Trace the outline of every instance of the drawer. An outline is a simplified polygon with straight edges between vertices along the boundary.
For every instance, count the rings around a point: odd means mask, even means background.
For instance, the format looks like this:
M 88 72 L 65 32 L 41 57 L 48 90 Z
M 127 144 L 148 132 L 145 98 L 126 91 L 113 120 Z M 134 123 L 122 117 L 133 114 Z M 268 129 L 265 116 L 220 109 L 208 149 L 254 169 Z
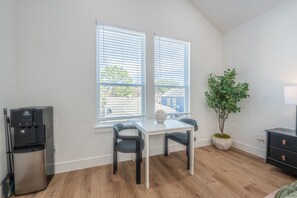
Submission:
M 270 150 L 269 155 L 270 158 L 284 163 L 293 166 L 297 167 L 297 153 L 295 152 L 290 151 L 283 149 L 278 148 L 273 146 L 270 146 Z
M 270 138 L 271 145 L 281 148 L 286 149 L 297 152 L 297 138 L 292 136 L 282 135 L 283 134 L 270 133 L 271 139 Z

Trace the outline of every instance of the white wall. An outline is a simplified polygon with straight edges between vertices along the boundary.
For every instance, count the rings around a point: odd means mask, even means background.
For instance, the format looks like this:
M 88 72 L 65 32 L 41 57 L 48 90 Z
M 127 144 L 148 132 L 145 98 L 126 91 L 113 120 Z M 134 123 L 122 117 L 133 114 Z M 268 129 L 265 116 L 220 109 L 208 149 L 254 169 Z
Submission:
M 20 94 L 22 98 L 22 105 L 54 105 L 55 140 L 58 145 L 58 151 L 56 155 L 57 167 L 57 172 L 102 164 L 111 162 L 112 146 L 112 133 L 98 133 L 101 129 L 93 129 L 96 123 L 95 78 L 95 20 L 147 33 L 147 66 L 148 70 L 147 77 L 151 78 L 153 74 L 153 36 L 155 32 L 159 35 L 190 41 L 191 45 L 191 108 L 192 116 L 198 120 L 200 128 L 197 136 L 201 143 L 208 143 L 210 135 L 216 128 L 214 115 L 205 105 L 204 92 L 206 88 L 207 77 L 210 72 L 216 72 L 221 70 L 222 56 L 222 38 L 220 33 L 186 1 L 178 0 L 152 0 L 148 1 L 142 0 L 92 0 L 88 1 L 80 0 L 27 0 L 18 2 L 18 23 L 20 81 Z M 160 153 L 162 148 L 156 145 L 162 145 L 163 138 L 159 137 L 154 141 L 155 153 Z M 147 88 L 152 91 L 153 87 L 152 82 L 148 82 Z M 149 109 L 149 114 L 154 113 Z
M 14 0 L 0 0 L 0 183 L 7 174 L 6 152 L 4 126 L 3 108 L 9 108 L 17 105 L 18 97 L 18 80 L 17 59 L 16 26 L 16 5 Z M 1 197 L 1 191 L 0 194 Z
M 267 13 L 225 34 L 223 38 L 224 65 L 227 67 L 235 67 L 239 74 L 239 80 L 250 83 L 250 98 L 244 102 L 242 112 L 235 115 L 230 116 L 230 120 L 227 120 L 227 130 L 231 133 L 233 138 L 236 140 L 235 145 L 240 148 L 261 156 L 265 156 L 265 144 L 261 143 L 256 140 L 258 134 L 265 136 L 264 130 L 269 128 L 280 127 L 295 128 L 295 117 L 296 107 L 293 105 L 284 105 L 283 87 L 287 85 L 297 84 L 297 0 L 291 0 Z

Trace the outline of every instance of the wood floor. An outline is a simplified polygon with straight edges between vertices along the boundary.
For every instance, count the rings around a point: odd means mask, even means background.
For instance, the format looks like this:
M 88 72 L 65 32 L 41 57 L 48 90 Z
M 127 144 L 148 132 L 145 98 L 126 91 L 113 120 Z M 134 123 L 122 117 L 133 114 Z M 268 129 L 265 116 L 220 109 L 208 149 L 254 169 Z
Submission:
M 46 190 L 37 193 L 24 196 L 17 196 L 17 198 L 48 198 L 52 197 L 57 198 L 100 198 L 119 197 L 123 198 L 130 197 L 162 197 L 166 198 L 173 197 L 182 197 L 187 198 L 191 197 L 220 198 L 244 197 L 253 198 L 262 197 L 297 179 L 296 177 L 288 174 L 268 164 L 262 159 L 233 148 L 226 152 L 217 150 L 212 146 L 209 146 L 195 149 L 195 175 L 190 175 L 186 168 L 186 156 L 184 151 L 172 153 L 167 157 L 162 155 L 151 157 L 150 164 L 150 189 L 146 189 L 145 185 L 144 162 L 142 165 L 142 185 L 135 185 L 135 163 L 131 161 L 120 163 L 117 174 L 113 175 L 111 165 L 102 166 L 55 175 L 53 179 Z

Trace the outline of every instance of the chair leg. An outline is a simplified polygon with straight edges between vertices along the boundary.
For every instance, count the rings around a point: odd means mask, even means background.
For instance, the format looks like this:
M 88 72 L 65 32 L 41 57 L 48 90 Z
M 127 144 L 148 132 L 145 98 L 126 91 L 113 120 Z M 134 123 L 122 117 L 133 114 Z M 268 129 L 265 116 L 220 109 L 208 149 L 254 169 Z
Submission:
M 141 151 L 140 151 L 136 153 L 136 184 L 140 184 L 141 182 L 141 153 L 140 155 Z
M 168 138 L 166 133 L 165 136 L 165 150 L 164 155 L 167 156 L 168 156 Z
M 116 174 L 117 168 L 117 152 L 114 148 L 113 155 L 113 174 Z
M 187 170 L 191 169 L 190 168 L 190 148 L 189 143 L 186 148 L 187 156 Z
M 187 136 L 188 140 L 186 147 L 187 157 L 187 170 L 191 169 L 190 168 L 190 134 L 191 133 L 187 132 Z

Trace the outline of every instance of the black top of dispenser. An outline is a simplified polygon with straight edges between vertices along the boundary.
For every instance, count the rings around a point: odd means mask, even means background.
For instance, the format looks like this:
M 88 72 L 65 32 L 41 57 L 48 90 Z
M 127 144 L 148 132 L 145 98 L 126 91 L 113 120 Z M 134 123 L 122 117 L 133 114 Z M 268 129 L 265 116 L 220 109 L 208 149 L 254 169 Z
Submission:
M 47 106 L 31 106 L 29 107 L 24 107 L 16 109 L 11 109 L 10 113 L 11 121 L 11 127 L 28 127 L 46 125 L 52 125 L 52 119 L 53 107 Z

